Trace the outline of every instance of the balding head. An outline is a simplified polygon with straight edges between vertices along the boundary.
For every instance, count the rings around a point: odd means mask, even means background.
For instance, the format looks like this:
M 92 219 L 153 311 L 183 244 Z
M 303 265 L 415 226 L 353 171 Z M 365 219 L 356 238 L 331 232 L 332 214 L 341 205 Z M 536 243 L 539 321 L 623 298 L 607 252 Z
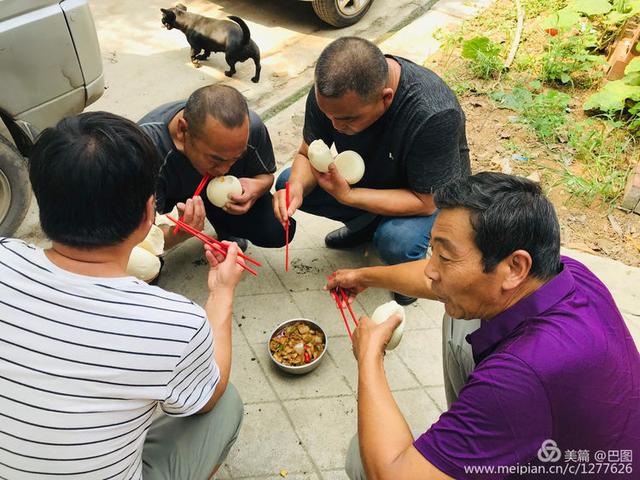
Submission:
M 247 119 L 249 113 L 246 100 L 241 93 L 232 87 L 223 85 L 209 85 L 211 86 L 202 87 L 192 93 L 186 103 L 183 115 L 187 122 L 190 133 L 195 137 L 199 137 L 202 132 L 208 115 L 212 117 L 225 127 L 231 129 L 241 127 Z
M 378 47 L 367 40 L 356 37 L 343 37 L 334 41 L 324 49 L 318 60 L 315 71 L 315 87 L 318 94 L 330 98 L 339 98 L 351 90 L 364 100 L 367 100 L 382 90 L 388 81 L 389 71 L 386 59 Z

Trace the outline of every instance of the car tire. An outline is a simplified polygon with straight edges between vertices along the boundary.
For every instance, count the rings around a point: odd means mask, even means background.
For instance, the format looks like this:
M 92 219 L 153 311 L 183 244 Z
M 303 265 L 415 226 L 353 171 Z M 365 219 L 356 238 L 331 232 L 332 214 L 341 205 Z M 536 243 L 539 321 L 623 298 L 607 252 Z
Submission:
M 26 160 L 7 139 L 0 135 L 0 236 L 10 236 L 18 229 L 28 211 L 31 199 L 31 191 Z
M 360 1 L 351 0 L 347 2 L 344 0 L 313 0 L 312 6 L 317 16 L 322 20 L 330 25 L 340 28 L 348 26 L 358 22 L 364 16 L 371 6 L 374 0 L 358 0 Z

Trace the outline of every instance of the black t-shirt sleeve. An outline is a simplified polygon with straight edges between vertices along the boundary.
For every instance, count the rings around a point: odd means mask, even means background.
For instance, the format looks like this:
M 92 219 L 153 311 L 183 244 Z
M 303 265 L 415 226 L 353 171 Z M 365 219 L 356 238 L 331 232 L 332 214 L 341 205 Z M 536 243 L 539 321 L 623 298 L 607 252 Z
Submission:
M 323 140 L 326 145 L 330 146 L 334 143 L 332 132 L 332 128 L 330 120 L 326 117 L 317 104 L 314 87 L 312 87 L 307 97 L 305 112 L 305 117 L 303 131 L 303 139 L 308 146 L 313 141 L 319 139 Z
M 163 175 L 160 175 L 157 180 L 156 186 L 155 199 L 155 204 L 156 212 L 162 214 L 167 213 L 172 209 L 167 207 L 167 201 L 166 196 L 167 184 L 166 180 Z
M 250 112 L 251 126 L 247 156 L 248 156 L 244 173 L 245 177 L 253 177 L 257 175 L 268 173 L 274 173 L 276 170 L 276 163 L 272 143 L 267 128 L 257 114 Z
M 464 130 L 464 121 L 460 112 L 454 109 L 449 109 L 437 113 L 427 119 L 417 131 L 414 137 L 413 144 L 407 156 L 407 175 L 409 187 L 412 191 L 420 193 L 432 193 L 437 188 L 461 175 L 460 136 Z

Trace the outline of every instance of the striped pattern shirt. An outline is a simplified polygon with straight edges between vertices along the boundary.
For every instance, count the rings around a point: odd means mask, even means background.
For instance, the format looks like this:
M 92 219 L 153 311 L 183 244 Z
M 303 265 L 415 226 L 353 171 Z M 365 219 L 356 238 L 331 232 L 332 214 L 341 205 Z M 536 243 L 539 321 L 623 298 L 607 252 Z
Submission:
M 210 398 L 219 380 L 220 373 L 214 359 L 212 333 L 203 309 L 182 296 L 146 284 L 132 277 L 110 278 L 87 277 L 62 270 L 49 261 L 44 252 L 19 240 L 0 238 L 0 477 L 13 480 L 68 477 L 76 479 L 141 479 L 141 455 L 145 438 L 157 405 L 168 415 L 185 416 L 199 411 Z

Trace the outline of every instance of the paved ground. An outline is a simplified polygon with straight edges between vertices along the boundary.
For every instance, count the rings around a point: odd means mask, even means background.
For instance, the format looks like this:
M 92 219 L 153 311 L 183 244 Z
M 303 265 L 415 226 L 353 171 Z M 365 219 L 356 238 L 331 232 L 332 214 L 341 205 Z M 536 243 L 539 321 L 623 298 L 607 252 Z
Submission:
M 251 246 L 247 253 L 263 262 L 258 279 L 247 275 L 239 285 L 234 316 L 232 380 L 245 400 L 245 418 L 240 437 L 217 478 L 280 478 L 280 470 L 287 470 L 289 479 L 343 479 L 344 458 L 348 442 L 356 430 L 356 367 L 342 321 L 329 295 L 321 290 L 326 275 L 337 268 L 381 263 L 367 246 L 347 251 L 334 251 L 324 248 L 323 236 L 339 224 L 298 212 L 298 232 L 292 244 L 290 273 L 284 272 L 284 250 L 265 250 Z M 230 81 L 221 73 L 225 66 L 221 55 L 215 56 L 198 71 L 191 66 L 181 33 L 159 29 L 159 8 L 169 4 L 155 0 L 146 2 L 95 0 L 92 5 L 104 54 L 108 91 L 91 109 L 105 109 L 137 119 L 148 110 L 165 101 L 187 96 L 195 88 L 213 81 L 229 83 L 245 93 L 253 109 L 269 113 L 268 125 L 280 167 L 284 166 L 299 143 L 303 114 L 303 102 L 290 97 L 311 81 L 313 62 L 324 45 L 339 35 L 356 34 L 380 41 L 383 50 L 422 62 L 439 46 L 429 33 L 459 23 L 476 8 L 491 1 L 441 0 L 425 15 L 427 1 L 377 0 L 368 16 L 357 26 L 338 31 L 324 29 L 305 4 L 291 0 L 264 2 L 245 0 L 193 1 L 188 8 L 213 16 L 237 14 L 247 19 L 254 36 L 262 48 L 264 61 L 263 80 L 257 87 L 248 82 L 254 71 L 247 63 L 239 68 L 239 74 Z M 412 428 L 425 429 L 440 416 L 445 404 L 442 385 L 440 321 L 443 309 L 440 303 L 422 300 L 407 308 L 407 331 L 399 347 L 385 357 L 386 367 L 394 395 Z M 268 333 L 281 321 L 298 317 L 312 318 L 321 324 L 328 334 L 328 353 L 317 371 L 302 377 L 287 376 L 272 366 L 267 353 Z M 636 342 L 640 342 L 640 291 L 640 271 L 610 260 L 570 251 L 570 254 L 588 264 L 608 285 L 625 316 Z M 201 245 L 192 239 L 168 254 L 160 285 L 203 303 L 206 298 L 206 271 Z M 368 291 L 360 295 L 354 309 L 357 314 L 371 314 L 376 306 L 391 299 L 387 291 Z M 42 244 L 33 213 L 18 234 Z

